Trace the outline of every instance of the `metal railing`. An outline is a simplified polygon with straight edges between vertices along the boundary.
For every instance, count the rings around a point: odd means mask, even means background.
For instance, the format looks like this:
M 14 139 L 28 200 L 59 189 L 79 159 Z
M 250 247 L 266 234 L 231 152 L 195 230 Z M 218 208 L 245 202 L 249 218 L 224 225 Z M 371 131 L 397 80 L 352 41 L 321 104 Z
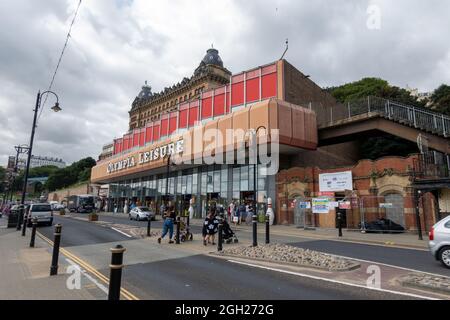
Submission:
M 435 151 L 430 151 L 418 155 L 418 158 L 414 160 L 414 176 L 415 180 L 424 180 L 431 179 L 435 180 L 440 179 L 446 179 L 450 178 L 450 155 L 443 154 Z
M 339 122 L 346 120 L 352 121 L 356 116 L 365 115 L 369 117 L 378 116 L 407 125 L 438 135 L 446 137 L 450 137 L 450 117 L 443 114 L 431 111 L 421 107 L 411 106 L 379 97 L 371 96 L 343 104 L 339 104 L 334 106 L 326 106 L 320 103 L 305 103 L 302 105 L 316 111 L 319 128 L 329 127 L 335 125 Z

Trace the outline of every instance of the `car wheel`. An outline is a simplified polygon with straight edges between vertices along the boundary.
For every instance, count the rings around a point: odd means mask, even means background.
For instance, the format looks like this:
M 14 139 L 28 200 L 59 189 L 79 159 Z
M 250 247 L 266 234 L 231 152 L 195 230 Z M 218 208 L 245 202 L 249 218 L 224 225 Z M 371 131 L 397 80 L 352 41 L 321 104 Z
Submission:
M 439 259 L 443 264 L 445 266 L 450 269 L 450 246 L 448 246 L 440 249 L 439 254 Z

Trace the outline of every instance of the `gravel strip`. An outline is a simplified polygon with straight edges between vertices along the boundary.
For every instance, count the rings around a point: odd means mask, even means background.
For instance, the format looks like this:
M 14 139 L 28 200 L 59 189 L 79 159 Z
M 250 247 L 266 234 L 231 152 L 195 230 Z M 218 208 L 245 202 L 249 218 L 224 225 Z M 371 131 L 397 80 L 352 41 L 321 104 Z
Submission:
M 450 294 L 450 278 L 442 276 L 437 276 L 425 274 L 416 273 L 412 273 L 407 275 L 400 278 L 400 282 L 403 286 L 416 288 L 423 289 L 428 289 L 434 291 L 439 291 L 446 294 Z
M 304 249 L 282 244 L 271 244 L 254 247 L 243 246 L 226 249 L 219 253 L 218 254 L 237 257 L 270 262 L 278 262 L 283 264 L 287 264 L 305 267 L 309 267 L 331 271 L 348 271 L 356 269 L 360 267 L 360 264 L 354 261 L 327 254 L 322 253 L 315 251 Z

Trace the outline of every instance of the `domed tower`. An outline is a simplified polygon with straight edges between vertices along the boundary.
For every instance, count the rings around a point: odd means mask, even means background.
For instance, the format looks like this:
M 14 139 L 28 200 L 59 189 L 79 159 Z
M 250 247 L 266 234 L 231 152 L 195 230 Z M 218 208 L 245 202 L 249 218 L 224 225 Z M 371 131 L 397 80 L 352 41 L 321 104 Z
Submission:
M 139 99 L 144 99 L 144 100 L 149 98 L 153 95 L 151 89 L 152 91 L 152 87 L 147 84 L 147 82 L 146 80 L 144 86 L 142 86 L 142 89 L 138 96 Z
M 231 74 L 231 72 L 225 68 L 222 60 L 217 49 L 213 48 L 208 49 L 206 54 L 195 71 L 194 73 L 194 77 L 199 76 L 210 73 L 216 74 L 228 79 Z

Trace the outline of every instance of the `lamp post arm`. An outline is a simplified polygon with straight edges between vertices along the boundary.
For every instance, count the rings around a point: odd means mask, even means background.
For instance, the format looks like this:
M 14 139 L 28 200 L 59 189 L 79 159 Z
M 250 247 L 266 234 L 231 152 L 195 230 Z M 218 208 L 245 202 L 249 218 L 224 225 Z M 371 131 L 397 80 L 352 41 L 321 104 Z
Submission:
M 56 98 L 58 104 L 59 102 L 59 98 L 58 96 L 55 92 L 48 90 L 43 92 L 40 94 L 41 98 L 44 94 L 48 94 L 50 93 L 54 95 Z

